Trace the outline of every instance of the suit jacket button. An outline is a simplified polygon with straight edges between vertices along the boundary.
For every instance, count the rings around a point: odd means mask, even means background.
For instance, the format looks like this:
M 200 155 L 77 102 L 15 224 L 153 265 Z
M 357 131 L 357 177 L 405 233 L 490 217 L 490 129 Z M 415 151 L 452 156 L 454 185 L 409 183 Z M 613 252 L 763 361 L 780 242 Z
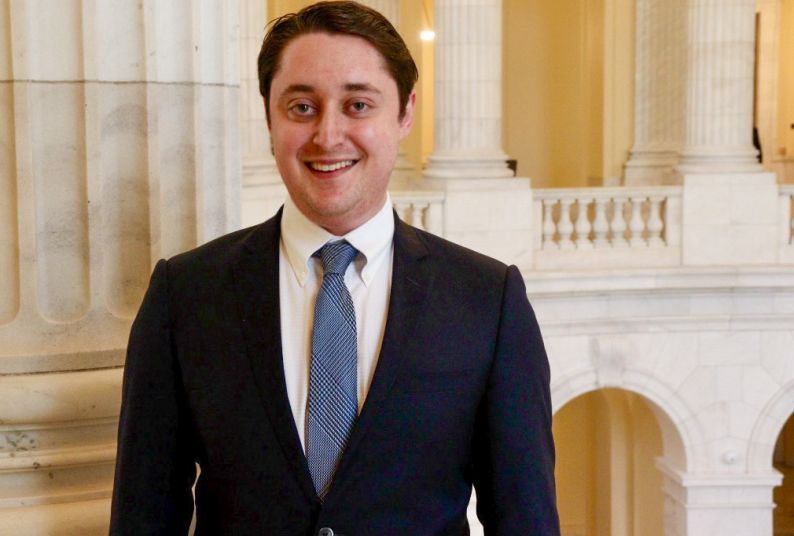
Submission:
M 318 535 L 319 536 L 334 536 L 334 532 L 331 528 L 325 527 L 324 527 L 319 530 Z

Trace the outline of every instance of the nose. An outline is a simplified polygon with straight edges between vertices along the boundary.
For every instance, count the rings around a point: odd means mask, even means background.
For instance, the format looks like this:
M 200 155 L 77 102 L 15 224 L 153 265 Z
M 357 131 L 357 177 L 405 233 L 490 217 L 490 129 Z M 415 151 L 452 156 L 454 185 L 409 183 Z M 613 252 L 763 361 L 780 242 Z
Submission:
M 345 123 L 346 119 L 343 114 L 330 110 L 324 110 L 320 115 L 316 124 L 316 130 L 313 137 L 313 143 L 324 150 L 331 149 L 341 144 L 344 139 Z

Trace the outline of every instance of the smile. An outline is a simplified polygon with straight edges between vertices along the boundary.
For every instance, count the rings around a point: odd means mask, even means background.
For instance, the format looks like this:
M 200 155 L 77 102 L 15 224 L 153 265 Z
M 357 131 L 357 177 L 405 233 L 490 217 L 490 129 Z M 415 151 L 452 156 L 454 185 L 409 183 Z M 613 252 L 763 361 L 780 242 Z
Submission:
M 352 166 L 357 162 L 353 160 L 346 160 L 328 164 L 324 164 L 320 162 L 306 162 L 307 166 L 316 171 L 327 172 L 337 171 L 337 170 Z

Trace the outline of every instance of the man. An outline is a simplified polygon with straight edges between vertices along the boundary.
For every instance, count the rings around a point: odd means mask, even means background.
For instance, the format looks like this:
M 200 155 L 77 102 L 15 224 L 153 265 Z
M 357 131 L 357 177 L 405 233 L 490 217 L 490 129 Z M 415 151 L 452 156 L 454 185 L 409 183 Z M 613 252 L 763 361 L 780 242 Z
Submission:
M 290 196 L 281 212 L 264 224 L 234 233 L 158 264 L 131 333 L 125 374 L 111 534 L 185 534 L 191 519 L 196 462 L 200 468 L 195 491 L 197 534 L 338 535 L 468 535 L 466 511 L 473 483 L 478 492 L 478 513 L 488 535 L 559 534 L 554 492 L 548 361 L 518 270 L 408 226 L 395 218 L 386 189 L 400 140 L 409 132 L 414 115 L 416 68 L 400 36 L 379 13 L 349 1 L 317 4 L 274 22 L 259 56 L 260 82 L 276 160 Z

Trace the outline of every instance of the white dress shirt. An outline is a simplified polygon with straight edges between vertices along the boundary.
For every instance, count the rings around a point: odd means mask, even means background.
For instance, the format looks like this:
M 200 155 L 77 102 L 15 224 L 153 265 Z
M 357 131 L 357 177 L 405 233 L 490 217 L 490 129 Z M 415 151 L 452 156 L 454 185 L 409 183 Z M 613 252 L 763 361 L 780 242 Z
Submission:
M 279 288 L 283 363 L 288 397 L 302 446 L 305 451 L 305 436 L 308 392 L 311 358 L 311 344 L 315 302 L 323 277 L 321 260 L 311 256 L 327 242 L 345 239 L 359 251 L 345 273 L 345 283 L 350 291 L 356 314 L 357 344 L 357 387 L 359 412 L 363 405 L 376 367 L 385 328 L 391 286 L 394 224 L 391 198 L 387 196 L 384 206 L 373 218 L 343 237 L 335 236 L 306 218 L 288 197 L 282 213 L 279 264 Z

